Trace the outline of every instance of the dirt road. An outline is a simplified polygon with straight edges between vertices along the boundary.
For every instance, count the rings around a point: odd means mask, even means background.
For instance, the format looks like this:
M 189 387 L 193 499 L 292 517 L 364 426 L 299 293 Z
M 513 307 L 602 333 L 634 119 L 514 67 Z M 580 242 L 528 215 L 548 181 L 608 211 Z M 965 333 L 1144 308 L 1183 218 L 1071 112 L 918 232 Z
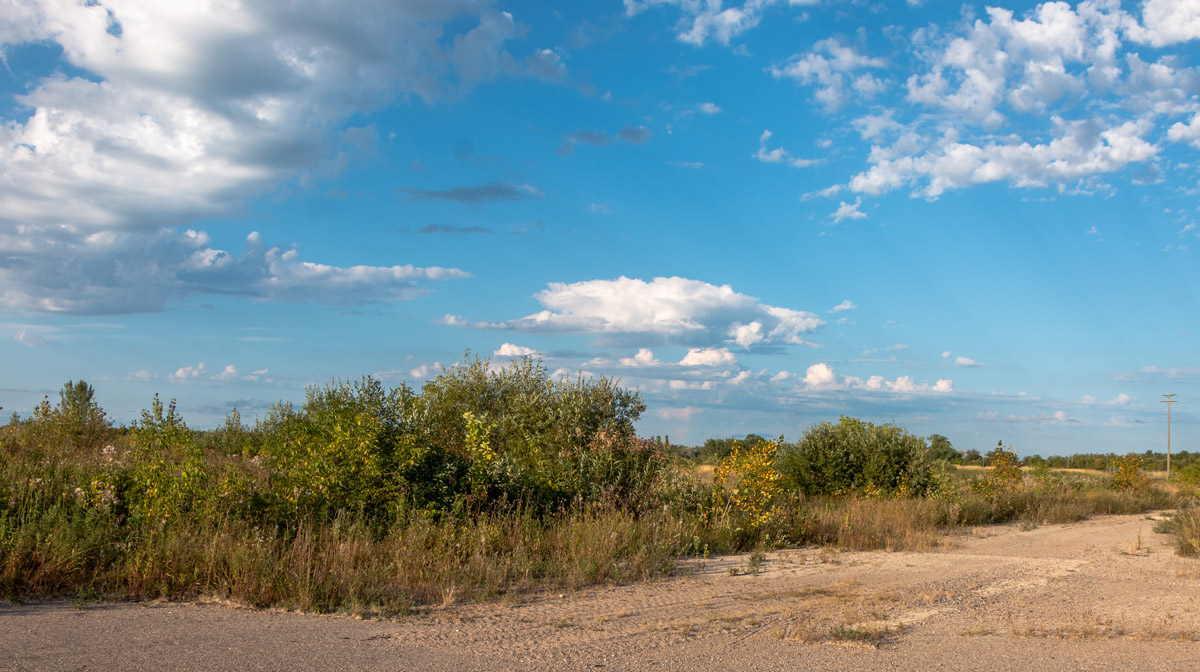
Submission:
M 1148 516 L 1119 516 L 1023 531 L 1013 527 L 985 528 L 959 539 L 952 550 L 926 554 L 871 552 L 839 553 L 814 549 L 769 554 L 759 562 L 746 555 L 690 562 L 681 576 L 651 583 L 544 596 L 518 604 L 454 605 L 396 621 L 372 621 L 249 610 L 214 604 L 105 604 L 75 608 L 69 603 L 0 606 L 0 670 L 580 670 L 1130 670 L 1200 670 L 1200 561 L 1178 558 Z

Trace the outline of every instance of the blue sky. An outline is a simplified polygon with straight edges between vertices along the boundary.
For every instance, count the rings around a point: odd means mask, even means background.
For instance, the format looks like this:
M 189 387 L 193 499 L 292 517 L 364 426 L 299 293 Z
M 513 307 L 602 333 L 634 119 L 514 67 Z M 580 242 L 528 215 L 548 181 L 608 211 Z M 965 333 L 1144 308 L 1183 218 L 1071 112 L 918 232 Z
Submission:
M 1175 392 L 1173 449 L 1195 449 L 1200 370 L 1196 247 L 1200 171 L 1200 1 L 968 4 L 810 0 L 640 0 L 552 3 L 451 0 L 332 2 L 0 1 L 0 354 L 4 362 L 0 406 L 24 414 L 68 379 L 88 379 L 112 417 L 126 423 L 158 393 L 174 399 L 194 427 L 217 425 L 234 403 L 249 418 L 281 400 L 300 401 L 306 386 L 365 375 L 416 387 L 470 351 L 501 365 L 515 355 L 536 354 L 555 375 L 606 375 L 643 391 L 648 407 L 638 431 L 687 443 L 751 432 L 795 438 L 810 424 L 848 414 L 948 436 L 958 448 L 988 449 L 1001 439 L 1023 454 L 1162 449 L 1166 439 L 1162 393 Z

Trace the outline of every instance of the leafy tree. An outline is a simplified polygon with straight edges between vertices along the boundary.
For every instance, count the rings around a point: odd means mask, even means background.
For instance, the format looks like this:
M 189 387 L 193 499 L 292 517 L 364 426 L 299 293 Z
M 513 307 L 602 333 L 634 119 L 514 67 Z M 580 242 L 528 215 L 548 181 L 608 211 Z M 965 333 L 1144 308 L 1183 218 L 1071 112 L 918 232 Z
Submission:
M 878 495 L 918 496 L 926 493 L 936 484 L 925 441 L 894 424 L 877 425 L 843 415 L 837 425 L 825 421 L 810 429 L 799 442 L 787 446 L 777 460 L 778 469 L 784 475 L 785 483 L 808 495 L 837 495 L 855 493 Z
M 928 453 L 930 461 L 937 462 L 957 462 L 962 460 L 963 456 L 961 452 L 954 449 L 949 439 L 942 435 L 938 434 L 932 434 L 928 437 L 929 447 Z

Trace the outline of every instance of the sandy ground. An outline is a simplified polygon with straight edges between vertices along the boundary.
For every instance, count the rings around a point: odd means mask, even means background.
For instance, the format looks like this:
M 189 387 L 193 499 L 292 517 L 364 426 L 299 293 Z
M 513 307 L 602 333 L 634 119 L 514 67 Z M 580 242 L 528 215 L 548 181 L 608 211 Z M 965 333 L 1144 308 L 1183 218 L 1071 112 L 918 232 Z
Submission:
M 1153 516 L 1117 516 L 1023 531 L 1015 527 L 984 528 L 956 540 L 954 549 L 931 553 L 845 552 L 811 549 L 771 553 L 757 563 L 749 555 L 689 561 L 680 576 L 645 584 L 592 589 L 564 595 L 544 595 L 519 604 L 453 605 L 395 621 L 369 621 L 246 609 L 214 604 L 98 604 L 77 608 L 68 602 L 0 606 L 0 670 L 689 670 L 1200 670 L 1200 561 L 1176 557 L 1165 536 L 1153 533 Z

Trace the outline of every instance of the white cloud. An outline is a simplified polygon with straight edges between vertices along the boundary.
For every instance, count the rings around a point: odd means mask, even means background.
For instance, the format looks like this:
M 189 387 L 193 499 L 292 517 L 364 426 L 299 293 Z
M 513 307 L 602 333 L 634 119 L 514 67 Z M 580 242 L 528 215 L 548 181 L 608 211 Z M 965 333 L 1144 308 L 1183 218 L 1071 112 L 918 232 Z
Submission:
M 901 376 L 891 381 L 879 375 L 872 375 L 866 381 L 850 375 L 839 380 L 833 368 L 823 362 L 811 366 L 807 369 L 805 377 L 801 382 L 810 390 L 837 388 L 852 389 L 873 392 L 891 393 L 903 395 L 944 394 L 954 393 L 953 384 L 950 379 L 939 379 L 933 384 L 917 383 L 909 376 Z
M 631 358 L 622 358 L 619 363 L 624 366 L 639 367 L 652 367 L 659 366 L 660 362 L 655 358 L 652 351 L 647 348 L 639 348 L 637 353 Z
M 66 222 L 89 230 L 144 229 L 230 212 L 274 182 L 366 140 L 361 133 L 335 138 L 327 131 L 356 111 L 369 111 L 411 94 L 431 101 L 458 96 L 476 84 L 504 74 L 524 74 L 523 67 L 505 49 L 504 43 L 523 34 L 512 16 L 469 0 L 423 3 L 375 2 L 357 13 L 329 3 L 219 3 L 213 2 L 112 4 L 40 2 L 30 1 L 0 26 L 0 42 L 9 45 L 46 41 L 60 44 L 64 58 L 101 80 L 55 75 L 38 82 L 20 101 L 34 111 L 29 119 L 0 129 L 0 168 L 7 186 L 0 198 L 0 218 L 10 223 L 51 224 Z M 463 25 L 467 29 L 443 40 L 448 24 Z
M 955 358 L 955 366 L 967 368 L 982 367 L 986 365 L 967 357 L 959 356 Z
M 1082 403 L 1089 405 L 1123 406 L 1128 404 L 1132 401 L 1132 397 L 1124 393 L 1119 393 L 1115 398 L 1105 401 L 1100 401 L 1095 397 L 1091 395 L 1085 395 L 1082 399 Z
M 734 343 L 745 348 L 749 348 L 754 345 L 762 342 L 766 339 L 761 322 L 754 321 L 748 324 L 744 324 L 736 323 L 731 326 L 728 333 Z
M 147 370 L 143 369 L 132 373 L 128 375 L 128 378 L 135 380 L 143 381 L 147 381 L 151 379 L 151 373 Z
M 218 374 L 213 377 L 218 380 L 232 380 L 238 376 L 236 366 L 231 364 L 224 367 L 223 371 L 219 374 Z
M 1194 147 L 1200 148 L 1200 113 L 1192 116 L 1188 123 L 1177 122 L 1170 127 L 1168 131 L 1168 138 L 1173 141 L 1178 142 L 1187 142 Z
M 528 356 L 537 354 L 537 351 L 531 348 L 520 346 L 505 342 L 493 353 L 495 356 L 510 357 L 517 357 Z
M 782 147 L 777 147 L 773 149 L 768 149 L 767 144 L 773 133 L 769 130 L 764 130 L 760 135 L 758 151 L 751 156 L 765 163 L 779 163 L 786 162 L 793 167 L 802 168 L 812 166 L 820 161 L 814 159 L 792 157 L 788 151 Z
M 656 6 L 674 6 L 683 14 L 676 27 L 677 39 L 700 47 L 710 40 L 726 45 L 734 38 L 757 26 L 761 20 L 763 11 L 772 5 L 783 4 L 784 0 L 745 0 L 741 5 L 733 4 L 726 6 L 718 0 L 699 1 L 695 0 L 624 0 L 625 13 L 631 17 Z M 820 0 L 785 0 L 788 6 L 797 6 L 816 4 Z
M 435 362 L 431 364 L 422 364 L 412 369 L 408 372 L 410 377 L 416 380 L 423 380 L 428 378 L 435 374 L 443 368 L 441 362 Z
M 715 389 L 717 384 L 716 381 L 709 380 L 701 381 L 691 381 L 675 379 L 668 381 L 669 390 L 699 390 L 706 391 Z
M 1146 0 L 1142 6 L 1142 18 L 1144 31 L 1131 31 L 1130 37 L 1135 40 L 1149 43 L 1156 47 L 1160 47 L 1193 40 L 1200 38 L 1200 5 L 1193 0 Z
M 14 340 L 19 343 L 28 347 L 37 347 L 53 343 L 50 339 L 23 328 L 16 331 L 14 335 Z
M 904 127 L 893 119 L 894 111 L 886 110 L 876 115 L 867 115 L 853 120 L 852 125 L 859 133 L 862 140 L 874 140 L 890 133 L 897 133 Z
M 602 334 L 610 341 L 644 343 L 648 336 L 664 341 L 701 346 L 716 346 L 726 343 L 802 344 L 806 342 L 802 335 L 822 327 L 825 323 L 812 313 L 767 305 L 755 298 L 735 292 L 728 284 L 720 286 L 680 277 L 659 277 L 649 281 L 621 277 L 614 280 L 592 280 L 573 283 L 553 283 L 533 297 L 547 309 L 521 318 L 499 322 L 471 322 L 452 316 L 443 317 L 442 323 L 475 328 L 525 332 Z M 739 327 L 760 323 L 761 342 L 744 335 Z
M 890 148 L 873 147 L 868 160 L 873 166 L 850 179 L 849 188 L 854 192 L 880 194 L 905 185 L 914 185 L 914 195 L 936 198 L 946 191 L 990 182 L 1005 181 L 1017 187 L 1036 187 L 1071 183 L 1093 175 L 1117 171 L 1132 163 L 1143 162 L 1157 155 L 1160 148 L 1142 138 L 1153 129 L 1148 121 L 1128 121 L 1108 128 L 1099 120 L 1066 121 L 1056 116 L 1052 120 L 1055 136 L 1050 142 L 1033 145 L 1027 142 L 991 142 L 981 145 L 959 142 L 951 134 L 929 147 L 915 148 L 920 141 L 907 135 Z
M 1194 1 L 1148 0 L 1143 6 L 1144 26 L 1112 0 L 1084 0 L 1073 7 L 1065 2 L 1045 2 L 1020 16 L 1002 7 L 987 7 L 986 15 L 947 31 L 933 25 L 910 34 L 916 68 L 906 82 L 908 105 L 861 116 L 852 123 L 863 139 L 873 142 L 866 169 L 853 176 L 847 186 L 857 193 L 878 194 L 904 187 L 914 195 L 933 199 L 948 191 L 999 181 L 1020 188 L 1056 186 L 1065 193 L 1094 193 L 1096 177 L 1155 159 L 1160 154 L 1159 137 L 1200 145 L 1195 67 L 1184 67 L 1178 54 L 1142 55 L 1125 49 L 1125 41 L 1163 46 L 1193 40 L 1200 35 L 1200 8 Z M 816 69 L 817 60 L 799 58 L 795 76 L 819 83 L 819 74 L 832 79 L 838 68 Z M 835 91 L 850 92 L 852 81 L 837 81 Z M 1157 126 L 1163 118 L 1174 124 L 1168 129 Z M 845 96 L 830 94 L 835 104 Z
M 770 382 L 775 383 L 781 383 L 795 377 L 795 374 L 785 370 L 781 370 L 781 371 L 775 374 L 770 377 Z
M 828 365 L 824 363 L 819 363 L 811 365 L 807 368 L 805 376 L 802 381 L 806 387 L 811 389 L 829 387 L 837 384 L 837 378 L 833 369 Z
M 836 313 L 852 310 L 857 308 L 857 305 L 851 301 L 847 299 L 832 308 L 829 312 Z
M 891 351 L 895 351 L 904 350 L 908 349 L 908 346 L 904 344 L 895 344 L 884 349 Z
M 790 62 L 782 67 L 774 66 L 769 70 L 775 78 L 789 77 L 805 84 L 817 84 L 815 98 L 830 111 L 835 111 L 845 103 L 849 95 L 848 87 L 857 93 L 859 98 L 869 100 L 886 87 L 885 82 L 869 74 L 850 75 L 855 71 L 866 68 L 876 69 L 886 67 L 885 60 L 861 55 L 852 47 L 832 38 L 817 41 L 812 52 L 794 56 Z
M 195 366 L 188 365 L 177 369 L 174 373 L 169 376 L 172 380 L 185 380 L 199 377 L 204 374 L 206 370 L 205 362 L 201 362 Z
M 336 3 L 303 0 L 296 2 L 219 3 L 215 1 L 91 3 L 32 1 L 6 4 L 0 20 L 0 46 L 7 49 L 26 44 L 54 45 L 69 66 L 28 84 L 16 102 L 30 114 L 0 124 L 0 280 L 6 304 L 24 309 L 93 312 L 157 309 L 157 277 L 146 277 L 145 268 L 161 258 L 142 264 L 138 249 L 163 245 L 163 229 L 239 213 L 245 201 L 293 179 L 304 189 L 315 180 L 328 179 L 377 149 L 376 130 L 370 126 L 337 130 L 349 117 L 411 98 L 433 101 L 457 98 L 479 83 L 506 75 L 539 77 L 563 70 L 543 49 L 526 61 L 509 54 L 506 44 L 527 32 L 511 15 L 474 0 L 410 3 L 372 1 L 350 13 Z M 283 263 L 291 277 L 275 277 L 287 295 L 297 283 L 316 290 L 309 280 L 332 285 L 379 281 L 394 269 L 346 269 Z M 83 265 L 103 276 L 131 259 L 135 280 L 92 288 L 69 268 L 82 250 Z M 67 273 L 65 293 L 29 280 L 40 268 Z M 120 260 L 89 257 L 98 247 L 123 247 Z M 167 267 L 175 269 L 183 260 L 170 258 Z M 275 298 L 279 293 L 265 290 L 259 298 Z M 169 277 L 167 295 L 179 289 Z
M 690 418 L 700 410 L 690 406 L 679 408 L 661 408 L 656 411 L 656 415 L 661 418 L 667 420 L 686 420 Z
M 859 210 L 862 200 L 859 196 L 852 205 L 845 202 L 840 202 L 839 206 L 835 212 L 831 214 L 831 218 L 835 224 L 847 219 L 864 219 L 867 215 Z
M 944 359 L 948 359 L 951 355 L 952 353 L 947 350 L 942 352 L 941 357 Z
M 701 113 L 708 115 L 713 115 L 717 114 L 722 110 L 719 106 L 711 102 L 705 102 L 698 105 L 697 108 Z
M 85 314 L 135 313 L 162 310 L 170 303 L 195 294 L 232 295 L 274 301 L 316 301 L 334 305 L 358 304 L 414 298 L 426 292 L 424 282 L 469 277 L 468 273 L 454 268 L 402 266 L 361 266 L 339 267 L 300 260 L 297 250 L 264 245 L 257 232 L 247 237 L 245 252 L 239 256 L 210 246 L 207 233 L 164 229 L 148 234 L 107 232 L 76 236 L 38 228 L 25 245 L 25 249 L 0 265 L 0 304 L 37 312 Z
M 788 155 L 787 151 L 781 147 L 768 150 L 767 143 L 773 134 L 768 130 L 764 130 L 760 136 L 759 143 L 759 149 L 753 156 L 762 162 L 771 163 L 776 163 L 784 161 Z
M 682 366 L 719 367 L 729 368 L 737 366 L 737 359 L 727 348 L 691 348 L 679 363 Z

